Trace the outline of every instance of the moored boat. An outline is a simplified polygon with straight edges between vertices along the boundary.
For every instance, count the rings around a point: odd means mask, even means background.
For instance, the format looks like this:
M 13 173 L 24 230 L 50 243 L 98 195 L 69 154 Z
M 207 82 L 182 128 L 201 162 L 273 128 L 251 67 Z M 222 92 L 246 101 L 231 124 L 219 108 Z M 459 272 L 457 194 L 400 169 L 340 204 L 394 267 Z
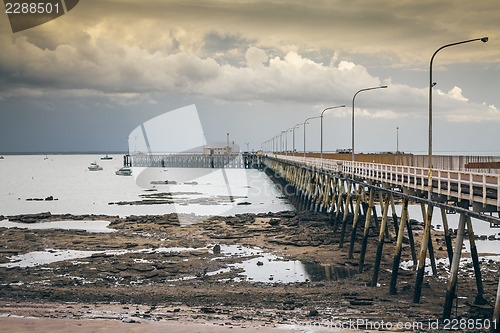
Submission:
M 92 162 L 90 166 L 88 167 L 89 171 L 99 171 L 103 170 L 103 167 L 99 166 L 96 162 Z
M 115 173 L 116 175 L 129 176 L 133 173 L 132 172 L 131 168 L 127 168 L 123 167 L 124 168 L 121 168 L 117 171 Z

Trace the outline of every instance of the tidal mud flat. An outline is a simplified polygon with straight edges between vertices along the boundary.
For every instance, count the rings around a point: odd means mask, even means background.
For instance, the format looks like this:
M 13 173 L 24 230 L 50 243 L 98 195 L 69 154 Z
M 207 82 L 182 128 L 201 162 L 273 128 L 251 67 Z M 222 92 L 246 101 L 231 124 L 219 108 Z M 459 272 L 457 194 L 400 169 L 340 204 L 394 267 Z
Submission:
M 14 223 L 40 224 L 49 221 L 109 221 L 108 232 L 89 232 L 80 230 L 9 228 L 0 228 L 0 313 L 3 321 L 15 316 L 79 320 L 96 319 L 114 320 L 123 324 L 137 325 L 148 322 L 202 323 L 226 327 L 246 327 L 250 324 L 268 328 L 279 327 L 293 329 L 307 328 L 328 329 L 340 324 L 357 323 L 347 328 L 429 331 L 437 331 L 429 325 L 441 317 L 448 276 L 444 237 L 438 230 L 433 233 L 434 248 L 438 262 L 438 275 L 425 276 L 421 303 L 412 303 L 415 275 L 408 243 L 404 244 L 397 295 L 389 295 L 389 288 L 395 244 L 393 232 L 385 243 L 377 287 L 369 287 L 373 272 L 377 235 L 373 230 L 370 238 L 363 273 L 358 272 L 360 245 L 356 244 L 354 259 L 347 259 L 348 244 L 338 247 L 338 233 L 333 233 L 329 215 L 311 212 L 280 212 L 265 214 L 244 214 L 231 217 L 207 217 L 188 215 L 181 219 L 193 223 L 181 226 L 177 215 L 119 217 L 100 215 L 53 215 L 49 213 L 3 217 Z M 486 299 L 491 303 L 480 306 L 473 304 L 476 291 L 472 266 L 465 261 L 460 273 L 458 288 L 458 305 L 453 312 L 454 317 L 462 319 L 483 319 L 491 317 L 498 279 L 498 262 L 483 256 L 481 264 Z M 417 243 L 421 239 L 422 225 L 412 219 Z M 471 329 L 480 332 L 485 329 Z

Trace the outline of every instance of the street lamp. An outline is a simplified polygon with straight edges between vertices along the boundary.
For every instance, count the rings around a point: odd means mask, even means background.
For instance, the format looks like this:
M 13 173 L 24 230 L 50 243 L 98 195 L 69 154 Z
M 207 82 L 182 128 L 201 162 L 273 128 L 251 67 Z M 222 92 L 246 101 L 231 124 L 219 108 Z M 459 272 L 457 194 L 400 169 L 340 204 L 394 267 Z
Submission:
M 292 151 L 294 157 L 295 155 L 295 128 L 303 124 L 301 123 L 296 124 L 293 128 L 293 144 Z
M 314 116 L 316 117 L 311 117 L 306 119 L 303 124 L 304 124 L 304 160 L 306 156 L 306 126 L 305 126 L 308 120 L 319 118 L 322 116 Z
M 388 86 L 384 85 L 382 86 L 374 87 L 361 89 L 356 92 L 353 97 L 352 104 L 352 123 L 351 140 L 352 160 L 352 172 L 354 176 L 354 158 L 355 154 L 354 149 L 354 111 L 355 99 L 358 93 L 365 91 L 377 89 L 386 88 Z
M 397 132 L 397 148 L 396 153 L 399 153 L 399 127 L 396 128 Z
M 285 155 L 288 156 L 288 132 L 291 132 L 292 130 L 292 128 L 290 128 L 286 130 L 285 133 L 285 141 L 286 151 Z
M 282 152 L 285 152 L 286 150 L 286 132 L 288 131 L 282 130 L 281 133 L 280 137 L 281 139 L 281 144 Z M 283 139 L 283 135 L 285 135 L 285 139 Z
M 325 111 L 337 108 L 345 107 L 345 105 L 341 105 L 339 106 L 329 107 L 324 109 L 321 114 L 321 127 L 320 131 L 321 135 L 321 144 L 320 142 L 321 149 L 320 147 L 321 153 L 320 152 L 321 157 L 321 162 L 322 164 L 323 154 L 323 115 Z
M 432 78 L 432 67 L 434 58 L 439 51 L 447 47 L 458 45 L 475 41 L 481 41 L 485 44 L 488 40 L 488 37 L 484 37 L 482 38 L 478 38 L 444 45 L 435 51 L 430 60 L 430 66 L 429 73 L 430 71 L 429 90 L 429 134 L 428 163 L 428 167 L 429 171 L 428 176 L 428 199 L 431 200 L 432 186 L 432 89 L 435 84 L 433 83 Z

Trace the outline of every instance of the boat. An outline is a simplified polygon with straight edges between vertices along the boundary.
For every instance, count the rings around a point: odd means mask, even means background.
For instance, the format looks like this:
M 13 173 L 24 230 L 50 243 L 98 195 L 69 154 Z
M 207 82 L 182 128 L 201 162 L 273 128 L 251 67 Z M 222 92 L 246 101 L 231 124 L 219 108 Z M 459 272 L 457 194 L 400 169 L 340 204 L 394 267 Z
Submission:
M 129 176 L 133 173 L 132 172 L 131 168 L 127 168 L 123 167 L 124 168 L 121 168 L 117 171 L 115 173 L 116 175 Z
M 90 166 L 88 167 L 89 171 L 100 171 L 104 169 L 95 162 L 92 162 Z
M 109 156 L 108 155 L 107 153 L 106 156 L 102 157 L 101 156 L 101 160 L 111 160 L 114 158 Z
M 0 159 L 4 159 L 4 156 L 0 156 Z

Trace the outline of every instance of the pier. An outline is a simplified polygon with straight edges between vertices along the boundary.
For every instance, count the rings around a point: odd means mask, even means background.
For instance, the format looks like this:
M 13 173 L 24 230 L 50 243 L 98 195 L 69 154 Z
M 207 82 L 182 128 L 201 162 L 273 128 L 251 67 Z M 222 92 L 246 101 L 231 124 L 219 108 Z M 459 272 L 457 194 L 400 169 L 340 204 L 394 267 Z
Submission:
M 366 268 L 365 260 L 367 251 L 376 251 L 370 286 L 377 286 L 382 255 L 394 257 L 389 294 L 396 294 L 398 290 L 398 274 L 404 236 L 408 240 L 413 261 L 416 266 L 413 299 L 413 303 L 420 303 L 424 279 L 425 261 L 428 256 L 434 274 L 437 274 L 431 223 L 433 214 L 442 214 L 445 240 L 450 266 L 442 319 L 450 319 L 454 299 L 464 238 L 468 238 L 475 276 L 477 293 L 474 304 L 483 305 L 491 302 L 495 304 L 494 319 L 499 321 L 500 301 L 500 284 L 496 301 L 485 299 L 480 267 L 471 218 L 479 219 L 495 227 L 500 227 L 499 213 L 500 209 L 500 175 L 467 171 L 439 169 L 409 166 L 409 156 L 392 156 L 386 159 L 404 161 L 405 164 L 387 164 L 371 162 L 357 162 L 363 159 L 356 156 L 356 161 L 346 159 L 334 159 L 271 153 L 264 160 L 267 174 L 281 187 L 283 192 L 299 210 L 311 210 L 329 214 L 332 227 L 338 238 L 338 246 L 348 248 L 348 259 L 354 259 L 355 247 L 359 250 L 359 273 Z M 416 245 L 408 211 L 408 204 L 420 204 L 424 228 L 419 250 Z M 446 212 L 454 212 L 460 214 L 454 249 Z M 384 253 L 384 243 L 390 239 L 389 229 L 395 237 L 396 253 Z M 378 237 L 377 248 L 367 249 L 369 233 L 376 233 Z M 378 219 L 375 207 L 380 204 L 382 218 Z M 401 206 L 401 214 L 397 215 L 396 204 Z M 365 155 L 365 159 L 375 159 L 375 156 Z M 388 216 L 391 209 L 392 225 Z
M 250 153 L 235 153 L 215 155 L 213 154 L 186 154 L 142 154 L 126 155 L 124 158 L 124 166 L 143 167 L 161 167 L 166 168 L 170 167 L 181 168 L 246 168 L 244 169 L 254 168 L 259 169 L 263 167 L 263 155 Z
M 404 240 L 408 244 L 415 270 L 412 302 L 417 303 L 421 301 L 426 258 L 430 259 L 430 268 L 437 275 L 435 252 L 434 248 L 437 244 L 431 224 L 433 215 L 440 214 L 443 222 L 444 237 L 450 272 L 443 284 L 445 295 L 442 318 L 449 320 L 456 295 L 455 291 L 459 273 L 463 242 L 468 239 L 474 270 L 477 294 L 470 302 L 479 306 L 495 304 L 493 320 L 500 321 L 500 280 L 496 300 L 489 300 L 485 298 L 479 258 L 475 242 L 472 218 L 489 223 L 491 227 L 500 228 L 500 175 L 496 168 L 498 161 L 489 157 L 484 158 L 460 156 L 434 156 L 434 168 L 430 170 L 423 166 L 427 164 L 426 156 L 415 156 L 411 154 L 358 154 L 353 162 L 350 154 L 324 154 L 322 159 L 318 153 L 299 154 L 269 152 L 265 154 L 248 153 L 216 155 L 194 154 L 138 154 L 125 157 L 124 161 L 135 167 L 241 168 L 261 168 L 280 187 L 284 194 L 298 210 L 308 210 L 329 214 L 331 227 L 336 235 L 337 247 L 346 249 L 348 259 L 357 260 L 359 273 L 372 268 L 371 286 L 377 286 L 382 256 L 392 256 L 393 265 L 388 293 L 398 294 L 398 278 Z M 417 239 L 409 219 L 420 219 L 425 223 L 421 239 Z M 447 213 L 456 213 L 460 215 L 458 228 L 454 234 L 448 225 Z M 408 207 L 412 204 L 420 206 L 421 217 L 410 216 Z M 384 252 L 384 244 L 389 241 L 396 242 L 395 253 Z M 373 234 L 377 235 L 376 248 L 370 249 L 368 239 Z M 366 260 L 368 252 L 376 253 L 374 261 L 368 265 Z M 382 217 L 376 216 L 378 204 Z

